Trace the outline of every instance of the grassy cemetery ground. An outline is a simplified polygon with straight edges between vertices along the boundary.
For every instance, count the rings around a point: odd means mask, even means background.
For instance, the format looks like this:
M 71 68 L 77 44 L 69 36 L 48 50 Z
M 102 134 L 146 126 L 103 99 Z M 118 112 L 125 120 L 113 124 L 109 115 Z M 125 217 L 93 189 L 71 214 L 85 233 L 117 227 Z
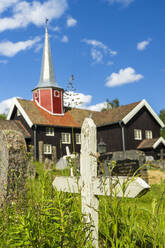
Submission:
M 81 213 L 81 200 L 79 195 L 66 193 L 57 192 L 52 186 L 52 182 L 55 176 L 61 172 L 44 170 L 43 165 L 36 163 L 37 176 L 27 180 L 27 185 L 23 193 L 19 189 L 15 193 L 15 199 L 10 203 L 6 201 L 0 209 L 0 247 L 5 248 L 25 247 L 46 248 L 54 248 L 58 247 L 77 248 L 81 247 L 88 248 L 92 247 L 90 239 L 90 232 L 87 240 L 86 235 L 90 229 L 89 224 L 85 225 L 81 223 L 82 216 Z M 151 190 L 145 195 L 140 198 L 133 199 L 109 197 L 100 197 L 99 216 L 99 247 L 133 247 L 131 248 L 139 247 L 150 248 L 165 247 L 165 183 L 158 177 L 156 183 L 151 186 Z M 158 174 L 156 170 L 151 170 L 148 174 L 153 176 Z M 68 170 L 66 170 L 61 173 L 68 176 Z

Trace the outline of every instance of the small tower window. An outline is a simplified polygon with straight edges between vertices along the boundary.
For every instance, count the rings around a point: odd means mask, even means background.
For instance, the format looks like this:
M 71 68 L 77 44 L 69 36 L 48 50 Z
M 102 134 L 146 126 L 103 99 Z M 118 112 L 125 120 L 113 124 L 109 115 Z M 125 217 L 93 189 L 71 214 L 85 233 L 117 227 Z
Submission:
M 54 96 L 56 97 L 60 97 L 60 91 L 56 90 L 54 92 Z
M 39 95 L 37 90 L 34 94 L 35 99 L 36 99 L 40 96 Z

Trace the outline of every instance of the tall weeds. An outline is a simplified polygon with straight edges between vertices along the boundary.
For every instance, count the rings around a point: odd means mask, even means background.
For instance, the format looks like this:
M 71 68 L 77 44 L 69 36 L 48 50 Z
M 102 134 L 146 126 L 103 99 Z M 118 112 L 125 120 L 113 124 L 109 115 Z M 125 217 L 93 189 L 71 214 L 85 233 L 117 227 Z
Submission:
M 79 194 L 74 194 L 58 192 L 51 186 L 55 176 L 52 172 L 44 169 L 42 164 L 35 164 L 38 177 L 27 179 L 26 187 L 23 195 L 19 194 L 11 201 L 4 202 L 0 209 L 0 247 L 5 248 L 27 247 L 42 248 L 54 248 L 58 247 L 77 248 L 81 247 L 88 248 L 92 248 L 90 237 L 87 239 L 86 234 L 89 233 L 90 225 L 82 224 L 81 203 L 81 199 Z M 134 248 L 138 247 L 151 248 L 165 247 L 165 186 L 163 182 L 158 186 L 151 187 L 151 191 L 141 198 L 133 199 L 119 198 L 112 196 L 99 197 L 100 206 L 99 207 L 99 247 L 111 247 L 116 248 L 123 247 Z

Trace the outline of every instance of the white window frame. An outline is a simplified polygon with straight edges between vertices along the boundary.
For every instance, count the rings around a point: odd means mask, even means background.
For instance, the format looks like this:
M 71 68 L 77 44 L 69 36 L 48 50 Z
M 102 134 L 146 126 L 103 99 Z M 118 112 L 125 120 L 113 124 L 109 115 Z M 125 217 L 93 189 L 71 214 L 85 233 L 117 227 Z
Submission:
M 61 134 L 61 138 L 62 144 L 70 144 L 71 142 L 71 134 L 70 133 L 66 133 L 62 132 Z
M 54 136 L 54 128 L 52 127 L 46 127 L 46 136 Z
M 150 130 L 145 130 L 145 138 L 148 139 L 152 139 L 153 138 L 152 131 Z
M 142 130 L 140 129 L 134 129 L 134 139 L 137 140 L 142 140 Z
M 36 100 L 39 96 L 39 92 L 37 91 L 35 92 L 34 93 L 34 97 Z
M 52 154 L 52 145 L 50 144 L 44 144 L 44 154 Z
M 76 135 L 76 144 L 81 144 L 81 134 L 80 133 L 76 133 L 75 137 Z
M 58 90 L 54 90 L 54 96 L 56 97 L 60 97 L 60 91 Z M 55 94 L 58 93 L 57 95 Z

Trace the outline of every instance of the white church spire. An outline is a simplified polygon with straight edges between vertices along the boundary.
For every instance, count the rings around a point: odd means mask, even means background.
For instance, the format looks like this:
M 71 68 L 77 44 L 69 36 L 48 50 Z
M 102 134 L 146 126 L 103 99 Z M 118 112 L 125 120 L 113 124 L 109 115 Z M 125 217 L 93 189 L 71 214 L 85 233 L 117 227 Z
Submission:
M 41 71 L 40 80 L 37 86 L 37 88 L 48 87 L 56 87 L 61 88 L 57 85 L 54 73 L 53 64 L 52 59 L 50 46 L 49 42 L 48 31 L 47 25 L 48 19 L 46 19 L 45 37 L 44 47 L 43 50 L 42 67 Z

